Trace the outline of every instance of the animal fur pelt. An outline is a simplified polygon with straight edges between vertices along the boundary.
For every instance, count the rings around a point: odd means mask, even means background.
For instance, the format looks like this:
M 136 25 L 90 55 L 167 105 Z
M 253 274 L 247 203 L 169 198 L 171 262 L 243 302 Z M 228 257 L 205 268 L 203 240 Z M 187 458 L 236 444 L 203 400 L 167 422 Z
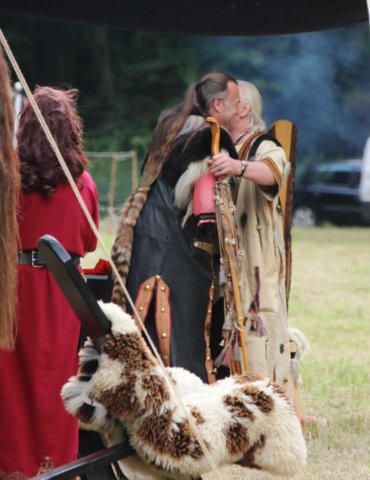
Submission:
M 134 230 L 139 216 L 145 203 L 150 187 L 139 187 L 132 192 L 125 202 L 121 210 L 119 220 L 119 224 L 115 241 L 112 248 L 112 259 L 117 268 L 124 285 L 126 282 L 127 276 L 129 271 L 134 233 Z M 126 298 L 118 280 L 115 278 L 112 296 L 112 301 L 126 310 Z
M 198 162 L 211 155 L 212 133 L 208 126 L 200 130 L 193 132 L 189 135 L 182 135 L 175 141 L 162 168 L 162 174 L 164 179 L 168 182 L 171 187 L 175 187 L 177 182 L 192 162 Z M 221 128 L 220 131 L 220 148 L 225 150 L 234 158 L 239 158 L 231 138 L 227 132 Z
M 90 340 L 80 354 L 80 368 L 76 377 L 72 377 L 62 390 L 62 396 L 66 409 L 87 428 L 113 434 L 115 430 L 125 428 L 131 444 L 143 461 L 153 466 L 167 478 L 180 479 L 191 479 L 207 472 L 211 467 L 194 434 L 187 419 L 157 362 L 146 345 L 131 317 L 112 303 L 100 305 L 113 326 L 111 331 L 96 348 Z M 289 476 L 297 474 L 306 462 L 306 448 L 299 422 L 282 387 L 254 374 L 230 377 L 207 386 L 196 376 L 181 368 L 168 368 L 167 372 L 172 380 L 175 390 L 195 424 L 217 467 L 234 463 L 247 467 L 260 469 L 275 474 Z

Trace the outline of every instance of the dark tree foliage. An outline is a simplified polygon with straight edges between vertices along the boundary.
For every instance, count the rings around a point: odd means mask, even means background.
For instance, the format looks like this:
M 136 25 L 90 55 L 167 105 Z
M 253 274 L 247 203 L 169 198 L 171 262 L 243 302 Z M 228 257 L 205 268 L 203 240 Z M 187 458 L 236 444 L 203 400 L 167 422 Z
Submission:
M 239 78 L 254 82 L 263 94 L 267 124 L 278 118 L 292 119 L 297 125 L 299 130 L 299 152 L 298 169 L 308 162 L 332 158 L 361 157 L 364 143 L 370 132 L 370 45 L 369 26 L 364 24 L 328 31 L 291 35 L 247 37 L 201 37 L 147 33 L 63 23 L 49 22 L 25 18 L 0 17 L 1 25 L 32 88 L 37 84 L 77 87 L 80 91 L 79 108 L 86 125 L 87 149 L 102 150 L 125 150 L 137 148 L 141 160 L 149 145 L 159 112 L 182 99 L 189 84 L 208 71 L 223 70 Z

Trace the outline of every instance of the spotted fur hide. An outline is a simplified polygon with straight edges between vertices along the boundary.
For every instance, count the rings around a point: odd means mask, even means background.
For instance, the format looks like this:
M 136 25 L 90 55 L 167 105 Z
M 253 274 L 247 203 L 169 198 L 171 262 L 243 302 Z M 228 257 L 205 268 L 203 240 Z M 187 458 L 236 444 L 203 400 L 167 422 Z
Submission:
M 62 390 L 62 396 L 67 410 L 79 419 L 85 427 L 114 435 L 115 431 L 125 428 L 131 444 L 143 461 L 153 466 L 167 478 L 186 479 L 195 478 L 212 469 L 201 447 L 154 357 L 143 340 L 133 320 L 116 305 L 111 303 L 101 306 L 112 324 L 112 333 L 106 336 L 98 349 L 89 341 L 80 354 L 80 368 L 76 377 L 72 377 Z M 194 422 L 217 467 L 234 463 L 280 475 L 289 476 L 297 474 L 304 465 L 306 458 L 306 447 L 299 422 L 282 387 L 254 374 L 235 376 L 207 385 L 194 375 L 180 368 L 168 368 L 168 372 L 176 391 Z

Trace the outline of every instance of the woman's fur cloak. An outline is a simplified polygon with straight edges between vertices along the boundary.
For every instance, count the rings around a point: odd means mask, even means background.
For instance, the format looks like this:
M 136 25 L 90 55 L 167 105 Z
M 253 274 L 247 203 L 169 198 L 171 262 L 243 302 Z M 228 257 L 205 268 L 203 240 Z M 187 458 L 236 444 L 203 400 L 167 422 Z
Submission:
M 208 228 L 198 228 L 192 210 L 192 195 L 194 184 L 208 169 L 207 161 L 210 157 L 211 149 L 211 129 L 207 126 L 179 136 L 174 143 L 158 177 L 150 188 L 141 187 L 129 197 L 122 209 L 116 238 L 112 252 L 112 257 L 122 279 L 141 312 L 148 311 L 145 322 L 150 335 L 158 349 L 162 348 L 162 357 L 168 359 L 168 365 L 179 365 L 198 375 L 202 380 L 206 381 L 212 369 L 208 342 L 209 328 L 205 325 L 207 313 L 212 307 L 210 299 L 210 290 L 214 275 L 214 257 L 212 251 L 217 245 L 217 236 Z M 151 284 L 149 280 L 160 277 L 167 294 L 166 305 L 162 307 L 167 315 L 166 321 L 159 320 L 157 293 L 153 294 L 154 299 L 149 306 L 137 300 L 142 289 Z M 221 130 L 221 148 L 225 149 L 233 156 L 238 157 L 227 131 Z M 112 297 L 113 302 L 125 308 L 125 298 L 118 280 L 116 279 Z M 168 351 L 163 352 L 161 334 L 170 339 Z M 183 225 L 185 215 L 188 221 Z M 199 248 L 206 245 L 210 249 Z
M 152 178 L 152 186 L 141 186 L 132 192 L 123 205 L 120 214 L 119 223 L 115 240 L 112 249 L 112 257 L 122 280 L 125 285 L 131 266 L 132 250 L 135 239 L 135 229 L 143 209 L 147 202 L 150 190 L 156 189 L 159 182 L 165 184 L 172 192 L 176 191 L 179 200 L 176 205 L 174 194 L 169 194 L 174 207 L 178 206 L 180 210 L 176 215 L 181 216 L 181 210 L 187 209 L 188 205 L 184 204 L 192 202 L 191 193 L 195 182 L 208 168 L 205 160 L 210 158 L 211 152 L 212 135 L 210 127 L 204 127 L 198 130 L 187 132 L 181 135 L 174 141 L 168 156 L 162 164 L 161 173 L 153 180 L 153 174 L 146 172 L 154 168 L 144 162 L 142 175 Z M 234 158 L 239 158 L 230 136 L 225 130 L 221 129 L 220 142 L 220 148 L 228 152 Z M 124 308 L 126 307 L 126 300 L 119 283 L 116 278 L 113 290 L 112 301 Z M 185 177 L 189 175 L 192 171 L 192 180 L 184 185 Z

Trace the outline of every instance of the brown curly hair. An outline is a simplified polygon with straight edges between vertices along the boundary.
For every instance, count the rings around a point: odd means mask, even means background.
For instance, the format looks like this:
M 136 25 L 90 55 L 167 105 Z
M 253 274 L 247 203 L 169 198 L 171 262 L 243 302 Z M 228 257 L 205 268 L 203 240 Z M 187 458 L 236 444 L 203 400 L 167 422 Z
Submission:
M 59 183 L 66 180 L 65 175 L 51 146 L 29 102 L 27 102 L 20 114 L 17 136 L 22 188 L 25 193 L 39 192 L 47 196 L 52 195 Z M 83 150 L 83 123 L 77 112 L 76 103 L 78 89 L 63 90 L 38 85 L 34 93 L 34 98 L 49 128 L 74 179 L 76 179 L 82 174 L 88 163 L 87 157 Z

